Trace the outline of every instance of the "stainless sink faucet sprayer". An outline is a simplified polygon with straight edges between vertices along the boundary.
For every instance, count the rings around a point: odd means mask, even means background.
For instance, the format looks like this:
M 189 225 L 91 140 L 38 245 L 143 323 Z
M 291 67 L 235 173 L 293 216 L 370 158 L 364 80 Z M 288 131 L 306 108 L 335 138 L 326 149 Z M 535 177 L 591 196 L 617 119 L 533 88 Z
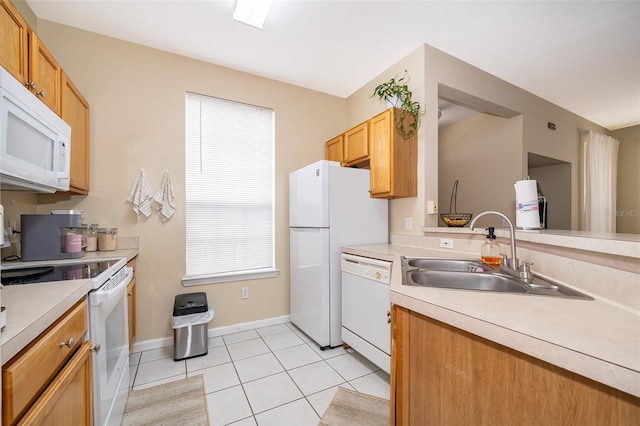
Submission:
M 508 222 L 510 233 L 511 254 L 511 258 L 509 261 L 509 265 L 505 265 L 516 271 L 518 270 L 518 260 L 516 256 L 515 232 L 513 224 L 509 218 L 505 215 L 499 212 L 495 211 L 486 211 L 481 213 L 474 217 L 469 226 L 473 231 L 475 222 L 480 218 L 484 216 L 491 215 L 496 215 Z

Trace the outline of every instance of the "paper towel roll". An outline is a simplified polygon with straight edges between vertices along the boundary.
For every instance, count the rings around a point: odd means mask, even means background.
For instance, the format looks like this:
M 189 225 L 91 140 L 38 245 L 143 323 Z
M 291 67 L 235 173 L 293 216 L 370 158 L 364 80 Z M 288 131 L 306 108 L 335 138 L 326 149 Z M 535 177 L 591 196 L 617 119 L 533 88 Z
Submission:
M 523 229 L 541 229 L 540 223 L 537 188 L 537 184 L 536 180 L 521 180 L 523 181 L 518 181 L 514 184 L 516 195 L 516 227 Z

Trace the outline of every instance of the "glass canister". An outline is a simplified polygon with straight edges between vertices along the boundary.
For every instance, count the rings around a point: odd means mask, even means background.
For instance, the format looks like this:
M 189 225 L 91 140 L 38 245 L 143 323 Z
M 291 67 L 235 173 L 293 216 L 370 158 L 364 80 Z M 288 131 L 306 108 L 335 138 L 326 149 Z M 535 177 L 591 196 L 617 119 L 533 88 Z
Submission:
M 98 228 L 98 251 L 109 251 L 116 250 L 117 246 L 117 228 Z
M 98 224 L 84 224 L 80 226 L 84 227 L 83 234 L 87 239 L 87 245 L 85 249 L 86 252 L 93 252 L 97 251 L 98 247 Z

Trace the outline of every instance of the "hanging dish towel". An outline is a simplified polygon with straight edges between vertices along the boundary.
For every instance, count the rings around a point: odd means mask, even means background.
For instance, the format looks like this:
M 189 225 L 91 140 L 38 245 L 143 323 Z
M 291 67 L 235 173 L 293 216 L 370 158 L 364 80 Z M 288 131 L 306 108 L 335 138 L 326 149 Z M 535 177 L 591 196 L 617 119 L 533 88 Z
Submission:
M 153 198 L 157 205 L 157 213 L 163 222 L 171 218 L 175 212 L 174 192 L 169 173 L 165 169 L 161 183 Z
M 133 204 L 133 210 L 138 218 L 142 215 L 149 217 L 151 213 L 151 205 L 152 195 L 143 169 L 141 169 L 127 199 L 127 201 Z

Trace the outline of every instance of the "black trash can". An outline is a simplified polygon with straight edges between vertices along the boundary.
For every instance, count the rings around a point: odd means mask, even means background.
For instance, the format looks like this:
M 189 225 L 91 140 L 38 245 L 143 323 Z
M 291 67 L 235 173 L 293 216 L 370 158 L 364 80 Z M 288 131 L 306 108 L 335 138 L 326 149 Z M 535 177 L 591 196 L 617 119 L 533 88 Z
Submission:
M 208 307 L 206 293 L 202 292 L 182 294 L 175 296 L 173 315 L 171 321 L 172 328 L 174 329 L 174 360 L 178 361 L 189 358 L 205 355 L 208 353 L 208 324 L 214 316 L 213 309 Z

